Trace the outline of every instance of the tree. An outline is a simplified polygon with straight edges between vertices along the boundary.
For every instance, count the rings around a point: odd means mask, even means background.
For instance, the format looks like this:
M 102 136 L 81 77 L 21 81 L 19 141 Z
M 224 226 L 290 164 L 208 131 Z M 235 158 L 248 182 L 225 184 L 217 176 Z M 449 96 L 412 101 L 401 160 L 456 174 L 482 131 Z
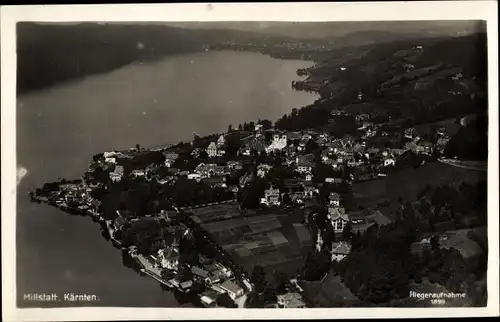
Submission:
M 266 285 L 266 274 L 263 266 L 257 265 L 255 265 L 252 270 L 251 276 L 250 277 L 250 281 L 255 284 L 255 288 L 258 293 L 261 293 L 264 289 Z
M 230 125 L 232 124 L 228 125 L 228 132 L 227 130 L 228 133 L 232 132 L 232 125 Z
M 350 240 L 352 235 L 352 224 L 349 220 L 342 231 L 342 236 L 343 240 Z
M 237 306 L 233 299 L 226 293 L 222 293 L 216 298 L 216 302 L 218 306 L 224 307 L 227 308 L 236 308 Z
M 292 201 L 288 193 L 284 193 L 286 194 L 283 194 L 282 198 L 282 202 L 284 205 L 288 205 L 291 204 Z
M 435 251 L 439 250 L 440 246 L 438 237 L 435 235 L 434 235 L 430 238 L 430 242 L 431 248 L 434 252 Z
M 289 283 L 289 279 L 288 275 L 284 272 L 280 271 L 274 271 L 273 276 L 272 284 L 272 289 L 278 294 L 282 294 L 286 292 Z
M 140 150 L 140 145 L 138 144 L 136 144 L 136 149 L 139 150 Z

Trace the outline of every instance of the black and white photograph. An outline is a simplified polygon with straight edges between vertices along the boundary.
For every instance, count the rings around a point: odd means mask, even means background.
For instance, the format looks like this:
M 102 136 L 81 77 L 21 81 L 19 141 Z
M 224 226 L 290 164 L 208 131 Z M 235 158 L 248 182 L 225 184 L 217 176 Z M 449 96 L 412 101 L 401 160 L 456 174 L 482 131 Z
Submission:
M 491 133 L 491 122 L 498 122 L 497 74 L 492 74 L 491 37 L 488 19 L 398 19 L 394 12 L 388 20 L 357 19 L 328 21 L 279 20 L 259 19 L 255 9 L 249 19 L 197 20 L 156 20 L 78 19 L 78 6 L 66 6 L 76 19 L 18 19 L 10 28 L 13 78 L 4 79 L 4 33 L 2 37 L 2 90 L 9 90 L 9 113 L 2 97 L 2 224 L 7 215 L 13 222 L 8 232 L 2 228 L 2 252 L 11 247 L 12 257 L 2 259 L 2 272 L 7 260 L 13 268 L 11 301 L 16 310 L 76 308 L 181 308 L 205 318 L 219 308 L 245 316 L 247 311 L 286 312 L 314 309 L 350 308 L 354 311 L 373 308 L 448 308 L 474 308 L 498 314 L 498 201 L 490 200 L 498 186 L 498 150 L 492 160 L 492 147 L 498 146 L 498 129 Z M 197 4 L 205 12 L 217 12 L 219 4 Z M 11 186 L 4 185 L 4 174 L 15 171 Z M 12 203 L 13 213 L 4 209 L 5 202 Z M 163 7 L 165 12 L 181 3 Z M 13 147 L 4 152 L 5 141 Z

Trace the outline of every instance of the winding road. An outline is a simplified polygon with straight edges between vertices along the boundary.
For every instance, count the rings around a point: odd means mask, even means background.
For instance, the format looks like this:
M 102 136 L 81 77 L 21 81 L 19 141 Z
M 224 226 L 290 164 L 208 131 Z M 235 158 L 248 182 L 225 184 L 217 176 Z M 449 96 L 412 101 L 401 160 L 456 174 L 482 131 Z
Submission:
M 487 171 L 487 162 L 485 161 L 466 161 L 451 159 L 439 159 L 438 161 L 449 165 L 461 168 L 472 170 L 483 171 Z

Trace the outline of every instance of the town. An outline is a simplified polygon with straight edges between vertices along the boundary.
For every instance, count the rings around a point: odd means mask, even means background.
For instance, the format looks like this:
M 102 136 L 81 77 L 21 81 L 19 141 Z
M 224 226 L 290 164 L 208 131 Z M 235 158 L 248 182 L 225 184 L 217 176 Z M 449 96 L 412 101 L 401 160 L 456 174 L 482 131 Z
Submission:
M 101 223 L 109 239 L 137 264 L 138 270 L 177 292 L 188 295 L 202 307 L 246 307 L 287 308 L 365 306 L 419 306 L 409 296 L 410 290 L 468 292 L 469 297 L 448 305 L 463 306 L 485 305 L 486 239 L 486 188 L 484 175 L 488 145 L 478 129 L 485 129 L 485 114 L 476 107 L 485 102 L 485 96 L 468 70 L 456 65 L 419 63 L 418 57 L 425 56 L 425 47 L 416 44 L 393 55 L 401 62 L 390 77 L 376 86 L 352 86 L 340 95 L 333 95 L 334 79 L 322 79 L 323 66 L 297 72 L 308 77 L 304 82 L 293 82 L 294 89 L 318 91 L 322 96 L 314 104 L 292 112 L 277 121 L 259 120 L 228 127 L 227 131 L 206 136 L 194 135 L 190 141 L 153 149 L 137 146 L 123 151 L 109 151 L 95 155 L 81 179 L 48 183 L 30 194 L 33 200 L 48 203 L 71 212 L 88 214 Z M 409 109 L 416 100 L 401 97 L 408 87 L 413 92 L 405 97 L 429 97 L 439 92 L 439 100 L 419 101 L 420 108 Z M 329 66 L 345 77 L 355 68 L 343 60 Z M 412 64 L 403 59 L 412 56 Z

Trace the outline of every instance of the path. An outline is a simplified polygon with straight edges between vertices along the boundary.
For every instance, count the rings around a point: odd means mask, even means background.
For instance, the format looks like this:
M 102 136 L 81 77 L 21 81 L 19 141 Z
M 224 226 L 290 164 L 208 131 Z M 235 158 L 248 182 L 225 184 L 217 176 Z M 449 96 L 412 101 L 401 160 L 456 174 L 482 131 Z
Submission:
M 483 171 L 487 171 L 487 164 L 486 162 L 478 161 L 465 161 L 450 159 L 439 159 L 438 161 L 442 163 L 450 165 L 456 167 L 472 170 Z
M 238 306 L 238 308 L 245 308 L 245 303 L 247 299 L 247 295 L 246 293 L 239 298 L 235 300 L 235 301 Z

